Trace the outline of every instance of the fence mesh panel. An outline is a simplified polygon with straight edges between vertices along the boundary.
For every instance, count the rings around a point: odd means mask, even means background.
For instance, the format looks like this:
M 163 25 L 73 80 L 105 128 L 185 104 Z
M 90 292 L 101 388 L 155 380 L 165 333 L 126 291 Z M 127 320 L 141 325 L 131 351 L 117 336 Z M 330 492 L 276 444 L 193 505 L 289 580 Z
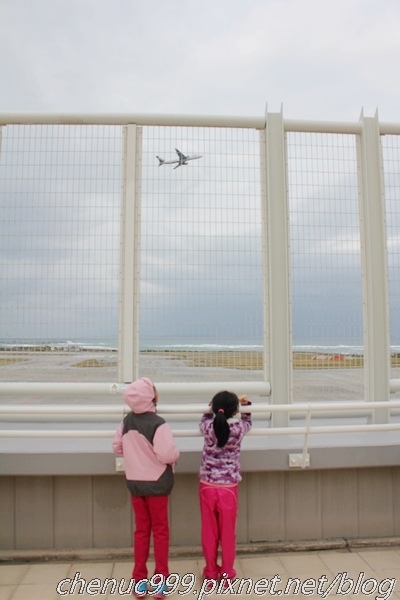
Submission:
M 261 225 L 260 152 L 259 132 L 253 129 L 145 126 L 142 131 L 141 225 L 140 372 L 159 381 L 258 380 L 263 379 L 263 328 L 263 243 Z M 1 343 L 0 367 L 2 380 L 75 381 L 113 381 L 117 378 L 122 144 L 121 126 L 45 125 L 3 126 L 0 161 Z M 363 398 L 363 316 L 356 145 L 354 134 L 286 133 L 289 208 L 294 400 Z M 398 135 L 382 136 L 388 251 L 391 361 L 391 377 L 399 377 L 400 327 L 399 245 L 400 151 Z M 177 149 L 186 154 L 202 155 L 182 166 L 165 163 L 178 160 Z M 166 161 L 160 167 L 157 155 Z
M 384 171 L 384 184 L 387 234 L 388 264 L 389 308 L 390 314 L 390 334 L 391 356 L 391 377 L 400 378 L 400 136 L 387 135 L 381 137 Z M 400 396 L 399 392 L 396 397 Z
M 140 343 L 142 351 L 141 367 L 143 374 L 155 374 L 157 380 L 213 380 L 262 379 L 262 273 L 259 133 L 255 130 L 233 129 L 165 127 L 148 127 L 143 129 L 142 205 Z M 200 159 L 189 161 L 187 165 L 165 164 L 159 166 L 158 156 L 167 161 L 178 160 L 176 148 L 186 155 L 201 155 Z M 151 360 L 155 353 L 158 361 Z
M 293 336 L 293 379 L 295 400 L 322 399 L 357 399 L 363 396 L 362 284 L 361 276 L 356 144 L 355 136 L 337 134 L 287 133 L 290 229 Z
M 121 128 L 105 126 L 24 125 L 3 128 L 0 168 L 0 200 L 2 209 L 0 241 L 1 259 L 1 344 L 7 354 L 3 360 L 2 377 L 9 380 L 115 380 L 117 358 L 120 200 L 121 178 Z

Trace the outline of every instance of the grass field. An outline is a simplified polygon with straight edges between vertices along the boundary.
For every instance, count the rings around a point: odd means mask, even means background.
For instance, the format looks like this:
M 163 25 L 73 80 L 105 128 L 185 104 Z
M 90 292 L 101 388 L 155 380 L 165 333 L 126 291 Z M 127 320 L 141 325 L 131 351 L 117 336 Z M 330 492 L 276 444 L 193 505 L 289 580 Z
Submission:
M 263 356 L 261 352 L 253 351 L 197 351 L 175 350 L 147 350 L 140 353 L 146 356 L 157 356 L 174 361 L 183 361 L 187 367 L 227 368 L 249 370 L 263 370 Z M 304 352 L 294 352 L 292 357 L 293 369 L 315 370 L 361 368 L 365 363 L 362 355 L 350 355 L 316 354 Z M 110 361 L 97 356 L 70 363 L 70 367 L 81 368 L 93 368 L 116 367 L 116 361 Z M 31 358 L 27 352 L 22 356 L 0 356 L 0 366 L 7 366 L 23 362 L 30 362 Z M 391 367 L 400 367 L 400 354 L 392 354 L 391 359 Z
M 5 366 L 26 361 L 28 359 L 22 358 L 17 358 L 8 357 L 4 358 L 0 358 L 0 366 Z
M 247 351 L 214 351 L 210 352 L 204 351 L 187 351 L 165 350 L 163 351 L 146 351 L 142 354 L 148 354 L 161 355 L 172 359 L 184 361 L 188 366 L 195 367 L 211 367 L 230 368 L 250 370 L 262 370 L 263 366 L 263 357 L 261 352 Z M 293 369 L 327 369 L 350 368 L 358 368 L 363 366 L 363 356 L 352 356 L 344 357 L 335 360 L 335 356 L 331 355 L 317 355 L 310 353 L 301 353 L 295 352 L 293 355 Z

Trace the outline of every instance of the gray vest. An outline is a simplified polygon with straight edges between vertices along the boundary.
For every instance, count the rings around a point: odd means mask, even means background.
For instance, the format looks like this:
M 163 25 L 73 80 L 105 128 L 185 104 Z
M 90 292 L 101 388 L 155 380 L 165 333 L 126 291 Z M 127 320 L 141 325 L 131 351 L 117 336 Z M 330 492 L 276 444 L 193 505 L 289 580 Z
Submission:
M 169 495 L 173 489 L 174 478 L 171 464 L 167 466 L 157 481 L 137 481 L 127 480 L 127 486 L 133 496 L 150 496 Z M 122 434 L 124 435 L 133 429 L 143 435 L 152 445 L 155 433 L 158 427 L 166 421 L 155 413 L 149 412 L 141 414 L 136 414 L 131 412 L 124 418 L 123 425 L 123 429 Z

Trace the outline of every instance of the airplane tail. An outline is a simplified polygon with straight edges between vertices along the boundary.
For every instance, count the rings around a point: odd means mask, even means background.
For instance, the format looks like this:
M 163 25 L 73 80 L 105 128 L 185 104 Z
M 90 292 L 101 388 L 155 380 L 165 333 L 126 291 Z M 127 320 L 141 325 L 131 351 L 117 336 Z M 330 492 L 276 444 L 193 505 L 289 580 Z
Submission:
M 162 166 L 165 161 L 165 159 L 163 159 L 158 156 L 156 156 L 157 160 L 158 158 L 159 164 L 158 166 Z

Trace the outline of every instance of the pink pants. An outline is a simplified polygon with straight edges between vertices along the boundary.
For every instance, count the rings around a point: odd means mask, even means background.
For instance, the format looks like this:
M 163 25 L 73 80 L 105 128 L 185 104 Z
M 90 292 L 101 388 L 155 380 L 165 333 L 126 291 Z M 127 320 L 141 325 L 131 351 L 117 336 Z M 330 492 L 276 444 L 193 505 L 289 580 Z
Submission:
M 167 577 L 169 573 L 168 563 L 169 549 L 168 496 L 152 496 L 144 497 L 132 496 L 132 505 L 135 517 L 135 527 L 133 543 L 134 553 L 134 565 L 132 574 L 132 578 L 136 581 L 148 578 L 147 561 L 149 556 L 151 532 L 153 534 L 153 538 L 155 565 L 155 573 L 163 575 Z
M 203 552 L 206 564 L 202 574 L 206 578 L 218 579 L 218 577 L 223 576 L 234 579 L 236 575 L 234 564 L 236 553 L 236 525 L 238 505 L 238 486 L 219 486 L 201 482 L 199 491 L 202 522 L 201 536 Z M 221 545 L 222 563 L 220 568 L 217 563 L 218 549 L 220 543 Z

